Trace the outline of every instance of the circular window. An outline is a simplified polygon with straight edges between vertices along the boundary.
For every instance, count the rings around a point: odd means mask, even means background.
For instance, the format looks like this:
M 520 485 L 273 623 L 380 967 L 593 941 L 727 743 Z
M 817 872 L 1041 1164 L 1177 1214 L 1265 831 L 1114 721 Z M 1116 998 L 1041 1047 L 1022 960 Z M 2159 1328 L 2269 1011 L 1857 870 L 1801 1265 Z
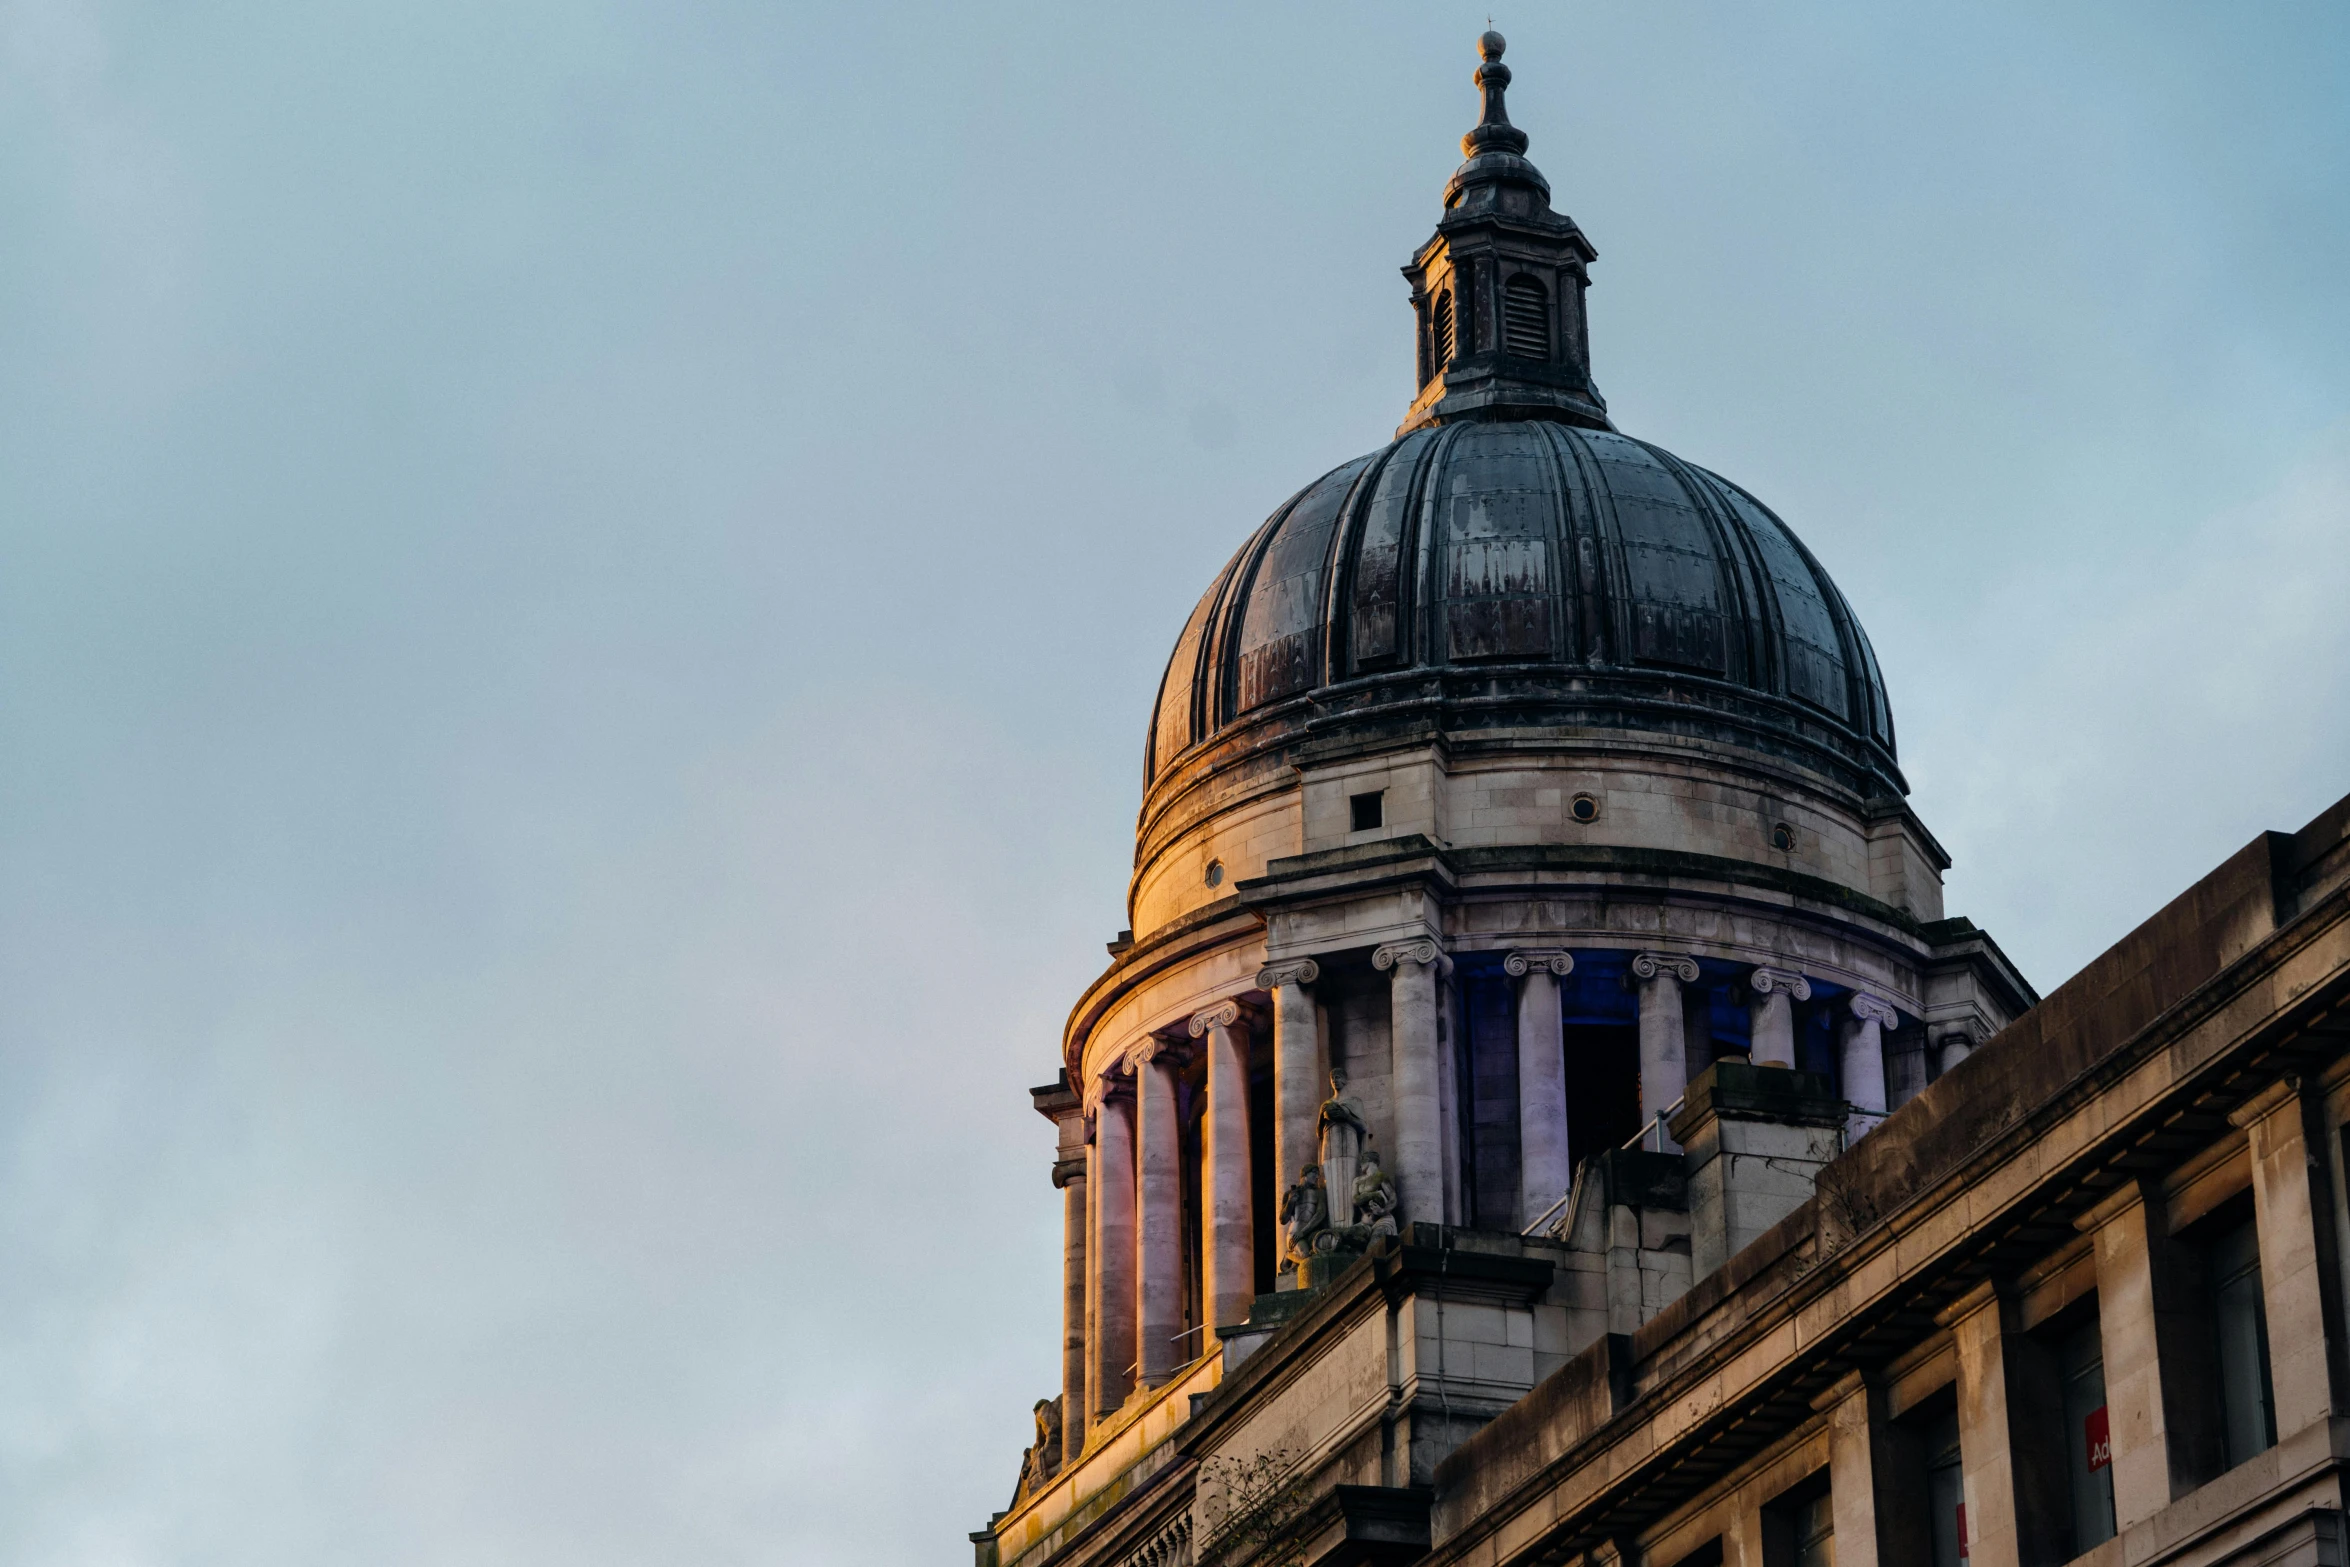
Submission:
M 1600 802 L 1593 794 L 1579 793 L 1572 797 L 1568 811 L 1574 821 L 1587 824 L 1596 820 L 1600 814 Z
M 1796 845 L 1796 835 L 1794 829 L 1788 824 L 1782 822 L 1774 825 L 1771 831 L 1770 839 L 1773 849 L 1780 852 L 1792 852 Z
M 1220 886 L 1224 880 L 1225 870 L 1220 860 L 1211 860 L 1205 870 L 1205 884 L 1211 888 Z

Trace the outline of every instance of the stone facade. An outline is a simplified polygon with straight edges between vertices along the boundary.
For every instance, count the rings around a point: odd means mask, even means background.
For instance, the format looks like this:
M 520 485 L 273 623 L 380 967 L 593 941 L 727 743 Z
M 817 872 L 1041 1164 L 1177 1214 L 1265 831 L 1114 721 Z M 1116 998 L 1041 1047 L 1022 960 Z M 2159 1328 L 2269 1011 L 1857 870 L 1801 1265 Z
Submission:
M 1037 1090 L 1064 1210 L 1062 1373 L 1008 1509 L 972 1537 L 980 1567 L 1442 1564 L 2260 1563 L 2345 1561 L 2341 1462 L 2349 1450 L 2350 805 L 2254 843 L 2043 1002 L 1973 923 L 1944 914 L 1941 849 L 1902 800 L 1889 709 L 1858 621 L 1790 531 L 1736 487 L 1613 433 L 1589 371 L 1580 307 L 1593 247 L 1558 213 L 1502 109 L 1501 40 L 1486 35 L 1484 109 L 1437 234 L 1409 266 L 1422 381 L 1397 444 L 1308 488 L 1236 557 L 1184 632 L 1155 716 L 1127 931 L 1069 1016 L 1057 1080 Z

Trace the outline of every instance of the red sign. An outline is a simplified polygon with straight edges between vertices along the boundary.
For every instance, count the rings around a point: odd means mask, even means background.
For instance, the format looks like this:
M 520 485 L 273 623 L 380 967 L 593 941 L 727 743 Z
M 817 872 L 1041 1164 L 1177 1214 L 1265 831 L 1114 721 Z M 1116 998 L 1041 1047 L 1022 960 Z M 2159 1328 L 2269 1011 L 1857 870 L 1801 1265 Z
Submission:
M 2107 1406 L 2100 1406 L 2087 1415 L 2084 1422 L 2087 1453 L 2087 1467 L 2091 1472 L 2110 1466 L 2111 1453 Z
M 1969 1540 L 1966 1519 L 1966 1506 L 1962 1500 L 1956 1507 L 1956 1529 L 1959 1559 L 1963 1562 L 1969 1559 Z

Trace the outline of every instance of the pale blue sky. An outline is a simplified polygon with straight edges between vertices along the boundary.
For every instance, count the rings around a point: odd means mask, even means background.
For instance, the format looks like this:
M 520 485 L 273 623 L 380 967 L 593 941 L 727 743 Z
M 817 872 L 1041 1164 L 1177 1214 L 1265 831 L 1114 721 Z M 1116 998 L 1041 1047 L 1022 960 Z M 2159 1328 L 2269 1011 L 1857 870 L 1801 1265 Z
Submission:
M 1061 1018 L 1123 917 L 1145 713 L 1181 617 L 1244 532 L 1306 479 L 1385 440 L 1410 395 L 1403 261 L 1429 231 L 1464 128 L 1481 4 L 1114 8 L 0 0 L 0 1566 L 951 1562 L 1010 1490 L 1030 1404 L 1055 1378 L 1057 1204 L 1026 1086 L 1050 1077 Z M 1595 242 L 1594 367 L 1622 426 L 1745 482 L 1790 520 L 1854 601 L 1886 666 L 1916 806 L 1957 857 L 1950 896 L 2048 988 L 2259 829 L 2298 826 L 2350 782 L 2350 13 L 2337 4 L 1563 7 L 1498 12 L 1534 157 Z

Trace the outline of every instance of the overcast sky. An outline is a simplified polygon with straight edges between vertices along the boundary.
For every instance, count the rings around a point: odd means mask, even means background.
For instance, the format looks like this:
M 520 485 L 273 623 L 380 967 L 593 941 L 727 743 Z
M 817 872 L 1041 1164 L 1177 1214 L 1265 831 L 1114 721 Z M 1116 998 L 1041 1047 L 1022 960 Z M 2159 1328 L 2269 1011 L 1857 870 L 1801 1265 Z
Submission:
M 1237 541 L 1299 484 L 1386 439 L 1411 395 L 1404 259 L 1429 232 L 1476 103 L 1468 79 L 1485 4 L 950 8 L 616 0 L 0 0 L 0 1565 L 952 1563 L 1010 1491 L 1032 1401 L 1056 1382 L 1058 1201 L 1026 1087 L 1052 1076 L 1061 1019 L 1121 925 L 1147 704 L 1183 615 Z M 1915 805 L 1956 857 L 1949 897 L 2047 990 L 2262 828 L 2298 827 L 2350 782 L 2350 8 L 2116 3 L 2049 7 L 1554 5 L 1497 11 L 1533 156 L 1595 243 L 1594 368 L 1621 426 L 1746 483 L 1788 519 L 1847 591 L 1885 664 Z

